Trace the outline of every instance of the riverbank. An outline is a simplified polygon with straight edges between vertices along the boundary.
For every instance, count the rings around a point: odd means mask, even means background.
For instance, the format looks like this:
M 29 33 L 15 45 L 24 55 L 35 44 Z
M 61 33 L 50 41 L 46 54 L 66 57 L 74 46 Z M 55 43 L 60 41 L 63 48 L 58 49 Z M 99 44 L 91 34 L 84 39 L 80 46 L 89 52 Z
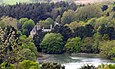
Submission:
M 38 57 L 37 61 L 41 63 L 44 62 L 52 62 L 61 64 L 65 66 L 65 69 L 72 69 L 70 68 L 75 69 L 81 68 L 80 67 L 88 64 L 89 65 L 93 65 L 97 67 L 98 65 L 103 64 L 115 64 L 115 62 L 112 61 L 107 59 L 103 59 L 98 56 L 98 54 L 92 54 L 80 53 L 74 54 L 76 53 L 70 55 L 68 54 L 43 54 L 44 57 L 43 58 L 41 57 L 42 58 Z

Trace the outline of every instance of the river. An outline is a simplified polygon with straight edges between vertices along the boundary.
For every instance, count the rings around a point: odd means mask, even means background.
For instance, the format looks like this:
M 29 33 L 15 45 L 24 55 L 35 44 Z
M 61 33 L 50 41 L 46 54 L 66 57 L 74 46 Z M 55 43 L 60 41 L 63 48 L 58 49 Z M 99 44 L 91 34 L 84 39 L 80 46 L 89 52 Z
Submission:
M 38 59 L 39 62 L 56 62 L 61 64 L 65 66 L 65 69 L 77 69 L 84 65 L 88 65 L 87 64 L 96 66 L 96 67 L 100 64 L 114 64 L 115 62 L 114 62 L 110 60 L 104 59 L 97 57 L 97 55 L 93 54 L 74 54 L 70 55 L 64 54 L 56 55 L 58 54 L 55 55 L 54 53 L 53 55 L 49 55 L 51 56 L 47 58 L 42 60 L 40 59 L 41 60 Z

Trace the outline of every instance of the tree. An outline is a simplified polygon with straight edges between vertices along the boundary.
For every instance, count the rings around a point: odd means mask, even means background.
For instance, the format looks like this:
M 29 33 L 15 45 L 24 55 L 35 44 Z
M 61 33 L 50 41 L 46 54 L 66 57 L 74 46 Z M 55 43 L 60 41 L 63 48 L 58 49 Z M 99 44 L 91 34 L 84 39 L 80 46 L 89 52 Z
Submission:
M 75 38 L 70 38 L 68 39 L 66 44 L 65 45 L 66 52 L 73 53 L 77 53 L 81 51 L 81 48 L 82 42 L 81 38 L 77 37 Z
M 66 24 L 66 26 L 67 26 L 74 32 L 76 31 L 74 30 L 80 27 L 85 25 L 85 23 L 83 22 L 78 22 L 74 21 L 76 22 L 71 22 L 70 24 Z
M 61 24 L 61 16 L 59 16 L 61 15 L 57 16 L 56 21 L 57 23 Z
M 113 41 L 105 41 L 101 42 L 100 47 L 100 53 L 101 57 L 108 58 L 110 59 L 115 58 L 115 49 L 114 44 L 115 46 L 115 40 L 111 40 Z
M 17 56 L 18 58 L 18 53 L 20 50 L 19 46 L 21 46 L 17 43 L 18 41 L 18 37 L 19 37 L 17 33 L 16 34 L 16 29 L 12 28 L 14 27 L 8 26 L 4 28 L 3 27 L 0 31 L 1 31 L 0 34 L 1 32 L 0 37 L 1 37 L 0 40 L 0 60 L 1 60 L 7 63 L 7 64 L 14 63 L 18 61 Z
M 2 62 L 4 63 L 0 64 L 0 69 L 14 69 L 14 65 L 12 64 L 7 64 L 6 62 Z
M 26 34 L 27 33 L 23 33 L 24 35 L 29 36 L 29 34 L 28 34 L 33 28 L 35 25 L 34 21 L 31 19 L 29 20 L 24 22 L 24 24 L 22 26 L 22 31 L 27 32 L 29 32 Z
M 94 53 L 99 53 L 100 52 L 100 48 L 99 47 L 100 43 L 102 40 L 102 35 L 98 32 L 96 32 L 93 36 L 93 41 Z
M 93 25 L 91 26 L 95 26 L 97 18 L 92 18 L 88 20 L 87 23 L 88 24 Z
M 88 24 L 89 25 L 82 26 L 75 29 L 75 31 L 74 35 L 78 37 L 81 37 L 82 39 L 86 37 L 90 37 L 93 36 L 94 32 L 94 29 L 92 25 Z
M 18 20 L 14 18 L 6 16 L 2 16 L 4 17 L 1 17 L 0 23 L 2 27 L 3 24 L 4 28 L 6 26 L 11 26 L 15 28 L 16 29 L 18 29 Z
M 30 49 L 32 54 L 33 52 L 35 55 L 36 57 L 38 53 L 37 54 L 37 49 L 34 43 L 33 42 L 32 38 L 30 37 L 27 38 L 26 36 L 20 36 L 20 40 L 22 43 L 21 47 L 24 49 Z
M 102 26 L 103 25 L 103 26 L 110 26 L 110 23 L 112 24 L 114 24 L 111 22 L 112 20 L 111 18 L 108 17 L 100 17 L 100 18 L 96 19 L 96 22 L 94 28 L 97 29 L 99 28 L 99 26 Z M 109 23 L 110 22 L 110 23 Z
M 103 5 L 102 7 L 102 11 L 106 11 L 108 9 L 108 5 Z
M 77 9 L 76 14 L 74 14 L 76 18 L 76 20 L 80 20 L 78 21 L 82 20 L 80 21 L 86 21 L 88 19 L 96 17 L 100 17 L 103 13 L 100 7 L 99 7 L 95 5 L 86 5 L 88 6 L 81 7 Z M 88 10 L 87 11 L 87 9 L 88 9 Z
M 27 21 L 28 21 L 28 18 L 21 18 L 19 21 L 20 25 L 19 29 L 21 29 L 23 24 Z
M 42 42 L 44 35 L 45 37 L 46 32 L 42 32 L 42 30 L 38 30 L 36 34 L 34 35 L 33 39 L 34 43 L 37 48 L 37 51 L 40 52 L 41 52 L 40 43 Z
M 37 58 L 36 56 L 36 53 L 34 53 L 34 51 L 32 51 L 31 49 L 25 48 L 20 51 L 19 56 L 22 56 L 20 59 L 20 61 L 23 61 L 23 60 L 31 60 L 31 61 L 36 61 Z M 37 51 L 36 49 L 35 51 Z M 22 55 L 23 55 L 23 56 Z
M 92 37 L 87 37 L 83 39 L 83 43 L 81 47 L 81 52 L 86 53 L 95 53 L 95 47 L 93 47 L 93 41 Z
M 114 34 L 114 28 L 112 27 L 108 27 L 104 25 L 103 25 L 98 29 L 100 30 L 98 30 L 101 35 L 104 36 L 106 34 L 107 34 L 106 38 L 108 35 L 108 39 L 115 39 L 112 37 Z
M 61 26 L 63 25 L 58 26 L 58 25 L 54 27 L 53 32 L 58 33 L 59 33 L 64 37 L 64 41 L 65 41 L 69 38 L 73 37 L 73 33 L 71 29 L 67 26 Z
M 74 14 L 75 16 L 75 11 L 71 10 L 67 10 L 69 11 L 65 11 L 63 14 L 62 18 L 61 19 L 62 25 L 71 23 L 71 22 L 75 21 L 75 17 Z
M 58 8 L 54 8 L 51 13 L 53 19 L 57 19 L 55 18 L 59 15 L 60 11 L 59 13 L 60 9 Z
M 25 60 L 23 61 L 18 64 L 16 69 L 40 69 L 40 65 L 36 62 L 34 62 L 29 60 Z
M 35 47 L 34 43 L 33 43 L 31 38 L 27 38 L 26 36 L 22 36 L 18 34 L 17 33 L 16 29 L 14 29 L 14 28 L 10 26 L 11 27 L 8 26 L 4 28 L 1 28 L 0 31 L 0 62 L 4 62 L 3 61 L 7 63 L 8 64 L 13 63 L 13 64 L 21 61 L 26 60 L 24 59 L 29 60 L 36 61 L 37 51 L 36 47 Z
M 63 43 L 64 45 L 63 40 L 63 36 L 61 34 L 57 33 L 58 34 L 54 33 L 50 33 L 46 34 L 44 38 L 43 39 L 43 40 L 40 45 L 41 48 L 43 52 L 48 53 L 54 53 L 52 54 L 57 53 L 62 53 L 63 51 L 63 46 L 64 48 Z
M 38 26 L 39 24 L 42 29 L 42 27 L 46 28 L 50 28 L 50 25 L 54 25 L 54 20 L 50 18 L 45 19 L 47 20 L 43 20 L 39 21 Z

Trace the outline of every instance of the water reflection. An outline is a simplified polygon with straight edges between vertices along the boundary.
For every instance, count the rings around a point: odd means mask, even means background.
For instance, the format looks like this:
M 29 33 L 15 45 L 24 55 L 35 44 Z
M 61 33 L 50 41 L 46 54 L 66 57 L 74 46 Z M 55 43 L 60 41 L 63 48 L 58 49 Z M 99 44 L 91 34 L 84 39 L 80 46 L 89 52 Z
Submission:
M 77 69 L 84 65 L 88 65 L 86 64 L 98 66 L 100 64 L 114 64 L 114 62 L 106 59 L 102 59 L 95 56 L 96 55 L 82 54 L 70 55 L 64 54 L 60 54 L 62 55 L 51 55 L 51 56 L 48 60 L 47 58 L 47 62 L 55 62 L 59 63 L 66 66 L 64 67 L 67 69 Z

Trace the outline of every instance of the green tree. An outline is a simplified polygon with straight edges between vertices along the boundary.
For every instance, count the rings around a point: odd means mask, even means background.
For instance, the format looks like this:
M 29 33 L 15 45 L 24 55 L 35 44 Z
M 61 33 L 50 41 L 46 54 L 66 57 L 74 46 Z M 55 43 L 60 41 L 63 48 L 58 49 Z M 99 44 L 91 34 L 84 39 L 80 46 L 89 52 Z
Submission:
M 66 45 L 65 43 L 65 48 L 67 52 L 71 53 L 75 52 L 73 53 L 77 53 L 81 51 L 81 48 L 80 50 L 82 43 L 82 42 L 81 38 L 78 37 L 74 38 L 68 39 Z
M 26 60 L 36 61 L 37 58 L 35 53 L 31 50 L 27 48 L 25 48 L 21 50 L 19 54 L 19 56 L 21 56 L 23 57 L 18 58 L 21 60 L 19 61 Z M 23 55 L 24 56 L 22 56 L 22 55 Z
M 22 25 L 27 21 L 30 19 L 26 18 L 22 18 L 20 19 L 19 20 L 20 25 L 19 29 L 22 29 Z
M 29 20 L 24 22 L 24 24 L 22 26 L 22 31 L 26 30 L 26 32 L 30 32 L 33 28 L 35 25 L 34 21 L 31 19 Z M 24 35 L 29 36 L 29 34 L 27 33 L 28 34 L 24 33 L 23 32 Z
M 80 20 L 79 21 L 81 20 L 84 21 L 91 18 L 98 17 L 102 16 L 103 13 L 100 7 L 95 5 L 89 5 L 82 7 L 78 8 L 78 11 L 77 9 L 76 14 L 74 14 L 76 18 L 76 20 Z M 88 9 L 88 10 L 87 11 L 87 9 Z
M 19 23 L 23 24 L 22 25 L 27 21 L 28 21 L 28 18 L 21 18 L 19 21 Z
M 92 37 L 87 37 L 83 39 L 83 43 L 81 47 L 81 52 L 86 53 L 94 53 L 95 51 L 95 47 L 93 47 L 93 41 Z
M 115 40 L 111 40 L 113 41 L 105 41 L 101 42 L 100 47 L 100 55 L 105 58 L 109 58 L 110 59 L 115 58 L 115 46 L 114 48 L 115 44 Z
M 28 60 L 36 61 L 37 51 L 37 49 L 34 44 L 32 40 L 32 38 L 28 38 L 25 36 L 21 36 L 18 34 L 17 33 L 17 32 L 14 28 L 10 26 L 11 27 L 8 26 L 4 28 L 2 28 L 0 29 L 1 33 L 0 31 L 0 62 L 4 62 L 3 61 L 7 63 L 7 64 L 19 62 L 25 60 L 25 59 Z
M 32 38 L 30 37 L 27 38 L 26 36 L 20 36 L 20 41 L 22 42 L 22 46 L 20 46 L 24 49 L 30 49 L 32 53 L 36 54 L 34 55 L 37 56 L 37 49 L 33 42 Z
M 12 64 L 7 64 L 6 62 L 2 62 L 4 63 L 0 64 L 0 69 L 14 69 L 14 65 Z
M 0 26 L 4 27 L 7 26 L 11 26 L 15 28 L 16 29 L 18 29 L 18 20 L 14 18 L 6 16 L 2 16 L 4 17 L 1 17 L 0 24 Z
M 63 43 L 64 45 L 63 40 L 63 36 L 62 35 L 58 33 L 59 34 L 55 33 L 49 33 L 47 34 L 46 34 L 44 38 L 43 39 L 43 40 L 40 45 L 41 48 L 43 52 L 48 53 L 62 53 L 63 51 Z
M 45 37 L 46 32 L 42 32 L 42 30 L 38 30 L 37 32 L 39 32 L 35 34 L 33 38 L 34 43 L 37 48 L 38 52 L 41 52 L 40 43 L 42 42 L 44 35 Z
M 57 15 L 56 22 L 60 24 L 61 22 L 61 16 L 59 15 L 58 17 Z
M 20 66 L 19 69 L 40 69 L 40 67 L 38 63 L 36 62 L 34 62 L 29 60 L 25 60 L 19 63 Z
M 40 25 L 40 27 L 49 28 L 50 28 L 50 25 L 54 25 L 54 20 L 50 18 L 45 19 L 47 20 L 43 20 L 39 21 L 38 25 Z
M 99 53 L 100 52 L 100 48 L 99 47 L 100 43 L 102 40 L 102 35 L 98 32 L 96 32 L 93 36 L 93 41 L 94 53 Z
M 85 25 L 85 23 L 83 22 L 78 22 L 74 21 L 76 22 L 71 22 L 70 24 L 66 24 L 66 26 L 68 26 L 74 33 L 75 31 L 75 29 Z
M 75 11 L 71 10 L 67 10 L 69 11 L 65 11 L 63 14 L 61 19 L 62 25 L 71 23 L 71 22 L 75 21 L 75 17 L 74 14 L 75 16 Z

